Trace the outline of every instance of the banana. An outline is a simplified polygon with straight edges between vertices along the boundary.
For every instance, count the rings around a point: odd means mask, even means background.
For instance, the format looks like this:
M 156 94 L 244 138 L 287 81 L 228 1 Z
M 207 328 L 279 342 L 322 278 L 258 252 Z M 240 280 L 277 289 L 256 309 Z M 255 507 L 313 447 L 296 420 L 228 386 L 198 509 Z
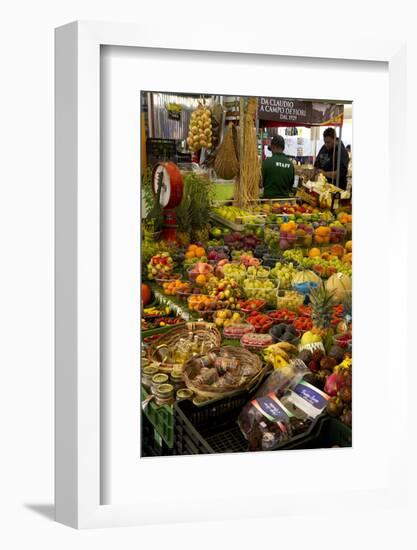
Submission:
M 277 354 L 274 358 L 272 363 L 273 363 L 274 368 L 277 369 L 284 367 L 288 364 L 286 360 L 284 358 Z
M 276 358 L 278 357 L 283 360 L 286 365 L 290 360 L 290 358 L 288 354 L 277 344 L 273 344 L 268 347 L 265 351 L 265 357 L 267 361 L 275 365 Z
M 297 347 L 287 342 L 279 342 L 278 345 L 280 348 L 287 352 L 291 354 L 294 354 L 298 352 Z
M 290 359 L 289 355 L 282 349 L 282 348 L 278 347 L 274 350 L 274 353 L 278 355 L 283 358 L 287 363 Z

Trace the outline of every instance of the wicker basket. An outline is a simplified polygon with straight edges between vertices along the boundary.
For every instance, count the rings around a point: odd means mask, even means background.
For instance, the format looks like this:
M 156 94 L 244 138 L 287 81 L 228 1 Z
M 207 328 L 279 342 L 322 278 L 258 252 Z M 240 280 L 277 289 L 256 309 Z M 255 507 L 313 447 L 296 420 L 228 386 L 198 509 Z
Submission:
M 222 387 L 214 387 L 210 385 L 196 385 L 191 377 L 193 360 L 187 361 L 184 366 L 183 373 L 184 379 L 187 387 L 194 392 L 196 396 L 206 399 L 210 399 L 227 396 L 238 391 L 249 390 L 254 387 L 261 377 L 265 374 L 267 367 L 263 364 L 258 356 L 241 347 L 231 346 L 223 346 L 210 350 L 218 355 L 228 355 L 238 359 L 241 365 L 248 364 L 255 365 L 256 373 L 250 378 L 246 380 L 244 384 L 238 385 L 226 385 Z
M 221 334 L 214 324 L 203 322 L 189 322 L 179 327 L 174 328 L 157 339 L 148 350 L 149 361 L 158 366 L 159 372 L 170 373 L 175 365 L 174 363 L 161 362 L 158 357 L 156 347 L 162 345 L 166 345 L 169 347 L 175 344 L 180 338 L 187 338 L 190 332 L 196 335 L 203 337 L 206 343 L 211 347 L 215 348 L 219 346 L 221 342 Z

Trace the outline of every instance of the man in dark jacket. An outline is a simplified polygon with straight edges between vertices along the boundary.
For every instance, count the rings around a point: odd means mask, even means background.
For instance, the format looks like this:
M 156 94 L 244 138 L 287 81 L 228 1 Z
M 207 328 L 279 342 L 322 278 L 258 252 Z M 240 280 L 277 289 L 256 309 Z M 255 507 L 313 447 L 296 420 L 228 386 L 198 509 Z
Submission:
M 292 189 L 294 181 L 294 167 L 290 158 L 283 153 L 285 146 L 285 142 L 283 136 L 274 136 L 271 141 L 271 146 L 272 156 L 264 160 L 262 166 L 262 174 L 264 193 L 262 198 L 288 198 Z
M 339 142 L 341 146 L 340 165 L 340 169 L 338 187 L 339 187 L 345 190 L 347 183 L 347 175 L 349 160 L 349 156 L 343 143 L 337 138 L 334 128 L 327 128 L 323 134 L 324 144 L 318 154 L 314 165 L 316 169 L 316 172 L 321 172 L 326 177 L 328 181 L 334 185 L 336 185 L 337 179 L 337 167 Z

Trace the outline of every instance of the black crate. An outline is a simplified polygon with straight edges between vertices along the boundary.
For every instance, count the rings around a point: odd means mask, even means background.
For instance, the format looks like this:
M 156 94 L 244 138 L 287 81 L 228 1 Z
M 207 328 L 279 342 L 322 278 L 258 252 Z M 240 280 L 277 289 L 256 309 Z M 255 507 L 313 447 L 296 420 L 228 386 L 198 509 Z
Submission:
M 141 457 L 170 456 L 175 454 L 175 450 L 168 447 L 164 440 L 143 412 L 141 413 L 141 432 L 142 436 L 141 445 Z
M 288 450 L 293 449 L 314 449 L 338 447 L 352 447 L 352 430 L 338 419 L 325 415 L 324 415 L 319 418 L 317 424 L 308 436 L 302 439 L 296 441 L 294 440 L 287 443 L 284 448 Z
M 190 400 L 178 401 L 175 405 L 175 444 L 176 454 L 186 455 L 191 454 L 206 454 L 232 452 L 241 452 L 247 450 L 247 441 L 243 436 L 236 422 L 239 413 L 249 399 L 247 392 L 238 395 L 223 399 L 197 407 Z
M 243 407 L 251 398 L 251 394 L 245 393 L 196 407 L 189 401 L 180 401 L 175 404 L 175 453 L 179 455 L 244 452 L 248 451 L 248 444 L 237 423 L 238 417 Z M 304 440 L 309 438 L 315 430 L 320 417 L 310 424 L 308 431 L 291 438 L 291 444 L 301 444 Z M 289 442 L 283 442 L 270 450 L 284 450 L 288 448 Z

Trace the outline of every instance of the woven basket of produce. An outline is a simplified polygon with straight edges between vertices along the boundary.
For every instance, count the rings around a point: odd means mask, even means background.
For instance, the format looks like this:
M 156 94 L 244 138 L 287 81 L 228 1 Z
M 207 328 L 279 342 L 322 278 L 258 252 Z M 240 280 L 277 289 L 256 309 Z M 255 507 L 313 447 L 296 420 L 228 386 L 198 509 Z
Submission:
M 186 362 L 183 369 L 183 375 L 186 386 L 190 389 L 200 398 L 211 399 L 220 397 L 242 390 L 249 390 L 254 387 L 266 370 L 259 357 L 243 348 L 232 346 L 224 346 L 211 349 L 207 354 L 194 357 Z
M 197 337 L 202 345 L 207 349 L 215 348 L 219 346 L 221 341 L 221 335 L 219 331 L 213 323 L 201 322 L 189 322 L 179 327 L 174 328 L 157 339 L 148 350 L 148 360 L 157 366 L 160 372 L 170 373 L 175 365 L 180 365 L 171 354 L 175 350 L 176 346 L 181 339 L 188 340 Z

